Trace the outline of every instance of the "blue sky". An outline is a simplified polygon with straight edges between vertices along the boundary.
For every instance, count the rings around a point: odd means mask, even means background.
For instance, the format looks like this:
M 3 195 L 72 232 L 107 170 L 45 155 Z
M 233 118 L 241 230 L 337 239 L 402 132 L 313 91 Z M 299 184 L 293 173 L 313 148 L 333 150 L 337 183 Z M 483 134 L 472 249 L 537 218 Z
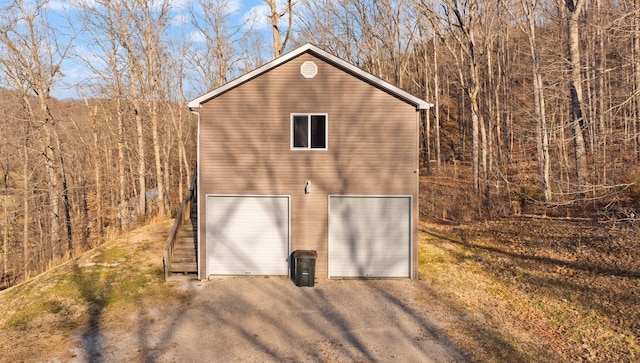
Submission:
M 63 79 L 59 80 L 52 91 L 53 96 L 59 98 L 83 98 L 83 95 L 78 93 L 77 84 L 82 82 L 91 76 L 91 72 L 87 66 L 86 61 L 100 62 L 100 52 L 92 48 L 89 36 L 79 32 L 80 26 L 77 19 L 81 10 L 79 6 L 80 2 L 92 4 L 94 0 L 49 0 L 48 5 L 50 22 L 66 36 L 76 35 L 78 37 L 73 41 L 72 50 L 73 56 L 63 62 L 61 70 L 64 75 Z M 229 0 L 232 21 L 240 24 L 248 21 L 254 30 L 260 31 L 266 43 L 271 41 L 271 27 L 267 15 L 269 7 L 261 0 Z M 172 10 L 170 14 L 171 18 L 171 26 L 169 32 L 171 36 L 183 37 L 196 46 L 198 42 L 202 42 L 203 38 L 190 22 L 189 17 L 189 8 L 193 2 L 186 0 L 171 0 Z M 71 19 L 70 25 L 67 19 Z

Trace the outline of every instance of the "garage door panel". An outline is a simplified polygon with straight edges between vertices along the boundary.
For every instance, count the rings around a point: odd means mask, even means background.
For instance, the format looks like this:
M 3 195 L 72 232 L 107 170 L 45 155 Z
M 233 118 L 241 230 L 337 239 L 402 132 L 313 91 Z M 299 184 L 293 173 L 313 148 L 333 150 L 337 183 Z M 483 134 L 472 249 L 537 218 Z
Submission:
M 289 249 L 289 197 L 233 196 L 209 196 L 207 202 L 207 273 L 225 275 L 287 275 L 287 260 Z
M 329 225 L 329 277 L 410 277 L 411 207 L 411 197 L 357 197 L 335 196 L 330 198 Z

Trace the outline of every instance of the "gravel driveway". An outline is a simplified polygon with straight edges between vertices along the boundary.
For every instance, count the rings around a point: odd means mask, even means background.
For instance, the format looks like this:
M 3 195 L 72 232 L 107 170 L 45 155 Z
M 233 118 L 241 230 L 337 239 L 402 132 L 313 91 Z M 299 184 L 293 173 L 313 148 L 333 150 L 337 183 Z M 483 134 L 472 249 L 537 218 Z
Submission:
M 99 339 L 100 354 L 91 356 L 105 362 L 118 361 L 171 362 L 317 362 L 455 362 L 466 361 L 459 350 L 437 332 L 442 320 L 429 315 L 428 307 L 417 307 L 416 296 L 421 288 L 419 282 L 404 280 L 321 280 L 313 287 L 297 287 L 289 279 L 277 277 L 234 277 L 181 283 L 180 287 L 190 291 L 192 298 L 183 306 L 163 307 L 160 301 L 157 306 L 141 307 L 141 311 L 123 319 L 123 328 L 102 333 Z M 85 340 L 74 354 L 77 361 L 86 361 L 87 344 Z

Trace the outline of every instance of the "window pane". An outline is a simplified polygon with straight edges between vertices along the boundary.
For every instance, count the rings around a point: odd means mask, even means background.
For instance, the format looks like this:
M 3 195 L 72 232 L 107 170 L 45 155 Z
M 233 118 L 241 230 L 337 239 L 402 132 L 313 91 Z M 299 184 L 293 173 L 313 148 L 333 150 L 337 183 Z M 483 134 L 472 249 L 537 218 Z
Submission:
M 326 117 L 323 115 L 315 115 L 311 117 L 311 148 L 326 148 Z
M 294 116 L 293 121 L 293 129 L 294 127 L 293 134 L 294 132 L 293 139 L 294 137 L 293 144 L 294 147 L 308 147 L 308 116 Z

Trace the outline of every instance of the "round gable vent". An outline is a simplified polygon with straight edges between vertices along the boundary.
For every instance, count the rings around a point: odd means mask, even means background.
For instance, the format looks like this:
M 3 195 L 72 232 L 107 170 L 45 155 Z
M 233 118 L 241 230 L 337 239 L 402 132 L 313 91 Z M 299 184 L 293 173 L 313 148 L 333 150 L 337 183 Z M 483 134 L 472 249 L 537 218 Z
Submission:
M 314 62 L 310 61 L 305 61 L 301 66 L 300 73 L 306 78 L 312 78 L 316 76 L 318 70 L 317 66 Z

